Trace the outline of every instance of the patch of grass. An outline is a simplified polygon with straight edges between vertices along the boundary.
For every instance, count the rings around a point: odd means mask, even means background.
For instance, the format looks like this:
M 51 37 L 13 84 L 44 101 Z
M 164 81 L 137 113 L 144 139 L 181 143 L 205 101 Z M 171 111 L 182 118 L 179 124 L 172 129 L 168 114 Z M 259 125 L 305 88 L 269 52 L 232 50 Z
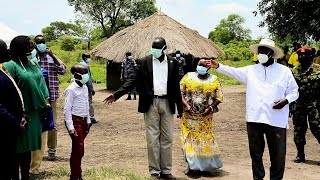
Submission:
M 110 179 L 127 180 L 147 180 L 150 178 L 142 176 L 141 176 L 129 171 L 125 170 L 119 170 L 108 168 L 102 167 L 104 168 L 100 168 L 96 169 L 94 168 L 86 170 L 83 173 L 83 178 L 87 180 L 106 180 Z M 64 180 L 68 178 L 69 176 L 70 171 L 69 169 L 64 167 L 61 167 L 50 173 L 47 173 L 46 177 L 43 179 L 52 180 Z

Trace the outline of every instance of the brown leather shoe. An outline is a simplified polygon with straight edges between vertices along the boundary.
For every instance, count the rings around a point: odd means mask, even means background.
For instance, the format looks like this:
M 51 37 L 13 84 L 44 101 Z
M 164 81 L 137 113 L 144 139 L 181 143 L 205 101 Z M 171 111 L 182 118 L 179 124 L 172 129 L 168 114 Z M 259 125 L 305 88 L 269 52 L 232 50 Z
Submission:
M 171 174 L 160 174 L 160 179 L 163 180 L 161 179 L 166 180 L 174 180 L 178 179 Z
M 159 180 L 160 178 L 159 174 L 153 173 L 155 174 L 151 174 L 151 179 L 154 180 Z

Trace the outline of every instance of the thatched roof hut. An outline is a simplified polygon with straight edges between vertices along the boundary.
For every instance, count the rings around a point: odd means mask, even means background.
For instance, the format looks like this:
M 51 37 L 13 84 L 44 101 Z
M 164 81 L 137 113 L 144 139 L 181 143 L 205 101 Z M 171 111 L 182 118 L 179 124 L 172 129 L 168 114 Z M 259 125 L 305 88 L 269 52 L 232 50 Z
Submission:
M 218 47 L 210 40 L 202 36 L 195 31 L 190 29 L 183 25 L 161 12 L 158 12 L 138 22 L 137 23 L 118 32 L 91 51 L 91 53 L 95 58 L 109 60 L 113 63 L 121 63 L 125 57 L 125 53 L 129 51 L 132 52 L 134 59 L 140 59 L 150 54 L 151 44 L 156 37 L 162 37 L 166 39 L 167 45 L 166 53 L 168 54 L 175 53 L 178 49 L 183 54 L 198 58 L 215 58 L 222 54 L 222 50 Z M 109 71 L 119 66 L 114 66 L 113 68 L 107 67 Z M 108 82 L 111 74 L 108 73 Z M 116 88 L 111 88 L 107 85 L 109 89 L 118 89 Z
M 184 54 L 191 54 L 195 57 L 208 57 L 206 58 L 217 57 L 222 54 L 222 50 L 215 45 L 212 41 L 202 36 L 198 33 L 190 29 L 183 25 L 161 12 L 158 12 L 150 16 L 123 30 L 118 32 L 91 51 L 92 55 L 99 58 L 120 62 L 123 60 L 125 52 L 129 51 L 133 53 L 134 57 L 137 59 L 144 57 L 150 54 L 151 44 L 156 37 L 162 37 L 166 39 L 168 47 L 166 51 L 168 54 L 173 53 L 177 50 L 180 50 Z

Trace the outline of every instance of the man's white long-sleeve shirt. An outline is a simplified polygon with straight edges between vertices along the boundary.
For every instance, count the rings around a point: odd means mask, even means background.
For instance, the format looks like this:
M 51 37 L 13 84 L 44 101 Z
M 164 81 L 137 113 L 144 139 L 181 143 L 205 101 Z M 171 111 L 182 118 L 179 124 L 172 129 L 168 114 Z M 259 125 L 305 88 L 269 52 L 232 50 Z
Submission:
M 73 124 L 72 115 L 75 115 L 81 117 L 87 117 L 87 124 L 91 123 L 89 112 L 88 91 L 87 85 L 83 85 L 81 88 L 76 82 L 72 82 L 69 86 L 65 91 L 64 94 L 65 98 L 64 107 L 64 115 L 66 123 L 67 129 L 69 130 L 73 130 L 74 128 Z
M 246 96 L 246 121 L 249 122 L 262 123 L 277 127 L 286 128 L 288 124 L 289 106 L 288 104 L 281 109 L 273 109 L 275 102 L 280 100 L 287 99 L 289 103 L 290 103 L 298 99 L 299 95 L 298 90 L 298 86 L 294 78 L 290 69 L 284 66 L 277 63 L 275 63 L 267 67 L 260 64 L 252 65 L 239 68 L 230 67 L 225 65 L 219 64 L 219 67 L 215 70 L 218 72 L 234 78 L 242 82 L 247 85 Z

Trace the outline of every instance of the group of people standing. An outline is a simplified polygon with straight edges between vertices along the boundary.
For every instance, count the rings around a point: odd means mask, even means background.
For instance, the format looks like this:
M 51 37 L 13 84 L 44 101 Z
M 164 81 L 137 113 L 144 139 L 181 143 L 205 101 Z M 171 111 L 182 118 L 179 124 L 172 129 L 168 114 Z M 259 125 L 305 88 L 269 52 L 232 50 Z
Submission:
M 56 101 L 59 97 L 59 89 L 58 74 L 65 74 L 65 66 L 50 50 L 46 48 L 45 42 L 43 36 L 39 35 L 35 37 L 35 42 L 31 40 L 28 36 L 18 36 L 13 39 L 10 44 L 10 52 L 7 48 L 7 45 L 1 40 L 1 62 L 2 74 L 1 89 L 6 96 L 1 96 L 1 123 L 6 123 L 0 128 L 6 128 L 6 131 L 11 132 L 10 141 L 10 152 L 6 153 L 5 162 L 3 162 L 6 167 L 1 175 L 3 179 L 19 179 L 19 170 L 21 173 L 21 179 L 25 180 L 29 179 L 29 173 L 34 174 L 39 174 L 39 168 L 43 157 L 48 137 L 48 156 L 49 160 L 55 160 L 55 151 L 57 139 L 56 130 L 53 125 L 48 131 L 43 131 L 42 122 L 46 119 L 56 120 Z M 45 70 L 48 76 L 48 87 L 43 74 L 41 68 Z M 53 111 L 52 117 L 48 117 L 49 109 Z M 2 136 L 2 138 L 7 139 L 7 135 Z M 11 97 L 20 97 L 12 100 Z M 39 61 L 34 61 L 35 57 Z M 7 150 L 5 147 L 1 149 Z M 14 122 L 15 126 L 12 126 Z
M 46 147 L 48 147 L 48 160 L 56 161 L 57 133 L 56 123 L 57 117 L 57 101 L 59 97 L 59 83 L 58 74 L 62 75 L 66 73 L 66 65 L 47 47 L 45 39 L 42 35 L 37 35 L 33 41 L 27 36 L 18 36 L 13 39 L 10 44 L 10 48 L 8 48 L 5 42 L 0 39 L 0 92 L 2 95 L 0 97 L 0 126 L 1 140 L 6 144 L 6 148 L 1 148 L 1 152 L 5 155 L 1 162 L 2 166 L 0 172 L 2 180 L 17 180 L 21 178 L 22 180 L 37 179 L 41 174 L 39 169 L 43 158 Z M 93 111 L 92 102 L 88 99 L 88 110 L 92 109 L 88 117 L 94 122 L 96 122 Z M 84 65 L 89 62 L 90 56 L 84 55 L 82 65 L 89 72 L 89 67 Z M 94 95 L 94 91 L 90 80 L 87 91 L 88 95 Z
M 177 117 L 181 119 L 181 144 L 185 159 L 188 165 L 185 174 L 212 172 L 223 166 L 221 155 L 213 130 L 213 114 L 219 111 L 218 106 L 223 100 L 223 95 L 220 83 L 216 75 L 209 74 L 210 67 L 218 72 L 234 78 L 246 84 L 246 121 L 250 155 L 252 162 L 253 179 L 259 180 L 264 178 L 265 174 L 262 158 L 265 146 L 265 136 L 269 149 L 271 165 L 270 170 L 270 179 L 274 180 L 283 179 L 285 168 L 286 142 L 289 112 L 289 103 L 293 109 L 294 141 L 297 146 L 297 156 L 294 161 L 298 163 L 305 161 L 304 147 L 306 143 L 305 134 L 309 123 L 311 131 L 320 143 L 319 97 L 318 93 L 320 76 L 320 69 L 318 65 L 313 64 L 313 50 L 309 48 L 300 48 L 296 50 L 299 65 L 292 69 L 275 62 L 283 53 L 271 39 L 262 39 L 259 44 L 250 45 L 250 49 L 257 55 L 258 64 L 237 68 L 224 65 L 213 59 L 200 59 L 195 72 L 184 74 L 183 67 L 186 61 L 181 58 L 181 52 L 177 51 L 174 58 L 166 54 L 167 45 L 164 38 L 158 36 L 152 43 L 150 55 L 139 60 L 135 61 L 129 51 L 126 55 L 126 60 L 122 63 L 124 84 L 115 92 L 103 101 L 109 105 L 135 88 L 139 96 L 138 112 L 144 113 L 147 143 L 149 171 L 152 179 L 176 179 L 172 174 L 172 152 L 174 125 L 173 119 L 177 109 Z M 58 74 L 66 73 L 66 66 L 46 46 L 44 36 L 37 35 L 34 43 L 28 36 L 18 36 L 12 40 L 9 51 L 5 43 L 0 40 L 0 93 L 7 96 L 0 96 L 1 137 L 7 148 L 1 148 L 0 152 L 6 155 L 2 161 L 5 165 L 1 170 L 1 178 L 5 180 L 19 179 L 19 168 L 22 180 L 29 180 L 29 173 L 38 174 L 47 139 L 46 134 L 43 130 L 43 121 L 42 112 L 52 108 L 52 119 L 56 123 L 56 101 L 59 97 L 59 85 Z M 81 63 L 72 66 L 71 71 L 74 79 L 64 93 L 64 112 L 65 123 L 72 141 L 72 150 L 70 160 L 71 173 L 70 180 L 82 180 L 81 160 L 84 155 L 84 141 L 90 130 L 91 124 L 95 121 L 92 103 L 92 97 L 95 93 L 92 84 L 91 73 L 88 64 L 90 60 L 90 54 L 83 54 Z M 54 161 L 57 141 L 56 128 L 52 128 L 48 134 L 48 158 Z M 129 67 L 133 67 L 127 75 L 125 71 Z M 48 83 L 44 77 L 46 73 L 48 77 Z
M 213 130 L 213 114 L 218 112 L 218 106 L 223 99 L 220 82 L 216 76 L 208 73 L 210 67 L 218 72 L 234 78 L 246 84 L 246 118 L 250 155 L 252 162 L 253 179 L 259 180 L 265 178 L 265 172 L 262 159 L 265 146 L 265 136 L 269 149 L 271 165 L 270 170 L 270 179 L 274 180 L 283 179 L 285 168 L 286 146 L 289 111 L 289 104 L 298 109 L 299 115 L 294 114 L 295 143 L 300 145 L 295 162 L 304 162 L 304 152 L 302 148 L 305 144 L 305 138 L 298 138 L 299 134 L 304 136 L 307 126 L 307 119 L 312 121 L 316 119 L 310 127 L 319 142 L 320 129 L 318 117 L 318 100 L 315 95 L 318 91 L 316 86 L 306 88 L 314 94 L 306 92 L 305 86 L 319 84 L 320 77 L 312 64 L 312 50 L 307 48 L 297 48 L 298 60 L 301 64 L 297 68 L 291 69 L 275 61 L 283 56 L 283 52 L 275 46 L 274 40 L 262 39 L 259 44 L 251 45 L 250 49 L 256 54 L 259 64 L 236 68 L 224 65 L 213 59 L 200 59 L 195 72 L 189 72 L 181 77 L 179 69 L 179 62 L 165 53 L 167 46 L 164 38 L 158 37 L 152 42 L 151 55 L 136 61 L 135 73 L 114 93 L 106 98 L 103 102 L 110 104 L 117 100 L 127 92 L 136 87 L 139 95 L 139 104 L 138 111 L 144 114 L 146 129 L 149 171 L 152 179 L 177 179 L 171 174 L 172 166 L 173 116 L 178 109 L 177 117 L 181 119 L 181 144 L 185 159 L 188 164 L 185 174 L 212 172 L 222 167 L 222 161 Z M 310 100 L 310 106 L 299 106 L 299 101 Z M 304 98 L 305 94 L 314 98 Z

